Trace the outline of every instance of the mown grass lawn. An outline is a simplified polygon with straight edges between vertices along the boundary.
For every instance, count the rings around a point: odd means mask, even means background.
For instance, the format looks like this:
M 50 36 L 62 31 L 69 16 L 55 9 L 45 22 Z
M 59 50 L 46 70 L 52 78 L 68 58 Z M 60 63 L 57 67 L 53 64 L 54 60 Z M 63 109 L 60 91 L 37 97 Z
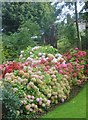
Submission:
M 86 85 L 85 86 L 78 94 L 78 95 L 68 102 L 67 102 L 62 105 L 58 107 L 53 111 L 50 112 L 42 117 L 43 118 L 86 118 L 86 88 L 88 88 L 88 84 Z

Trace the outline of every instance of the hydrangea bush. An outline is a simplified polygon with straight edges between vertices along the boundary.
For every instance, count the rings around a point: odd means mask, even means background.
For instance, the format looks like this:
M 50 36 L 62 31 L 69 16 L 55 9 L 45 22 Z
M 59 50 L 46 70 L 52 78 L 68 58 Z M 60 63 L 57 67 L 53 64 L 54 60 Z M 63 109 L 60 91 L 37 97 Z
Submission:
M 21 53 L 19 59 L 19 60 L 24 62 L 26 60 L 30 57 L 36 59 L 38 59 L 40 57 L 45 57 L 48 55 L 46 54 L 51 54 L 56 55 L 54 54 L 58 53 L 58 50 L 54 48 L 51 46 L 37 46 L 33 47 L 33 48 L 29 46 L 29 47 L 26 48 L 28 49 L 21 51 Z
M 6 64 L 2 65 L 1 65 L 3 76 L 1 76 L 5 79 L 3 79 L 4 83 L 2 87 L 2 89 L 9 85 L 11 86 L 11 90 L 15 96 L 19 97 L 22 107 L 21 109 L 16 109 L 18 115 L 18 112 L 20 116 L 22 114 L 26 115 L 30 115 L 44 112 L 45 111 L 53 105 L 57 104 L 61 102 L 65 102 L 66 99 L 68 99 L 70 93 L 73 86 L 76 85 L 82 85 L 86 80 L 87 82 L 88 65 L 86 61 L 86 52 L 82 51 L 80 51 L 76 48 L 75 50 L 71 50 L 71 51 L 63 55 L 59 54 L 57 49 L 54 48 L 50 46 L 46 47 L 37 46 L 33 48 L 28 47 L 27 50 L 21 52 L 19 59 L 19 62 L 7 62 Z

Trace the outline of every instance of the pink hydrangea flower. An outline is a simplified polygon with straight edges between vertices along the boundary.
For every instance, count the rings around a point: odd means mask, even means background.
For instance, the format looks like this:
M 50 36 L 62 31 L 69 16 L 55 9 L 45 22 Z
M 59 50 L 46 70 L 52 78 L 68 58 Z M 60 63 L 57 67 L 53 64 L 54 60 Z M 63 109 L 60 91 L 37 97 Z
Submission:
M 30 97 L 33 99 L 34 99 L 34 96 Z
M 63 70 L 59 70 L 59 73 L 63 74 Z
M 66 68 L 67 66 L 67 64 L 61 64 L 61 67 Z
M 78 48 L 75 48 L 75 50 L 78 50 Z
M 39 102 L 40 100 L 40 98 L 37 98 L 36 101 Z
M 64 99 L 62 97 L 61 102 L 64 103 Z
M 77 73 L 73 73 L 73 77 L 77 77 Z
M 56 78 L 56 74 L 55 76 L 54 74 L 50 77 L 55 78 Z
M 49 104 L 52 102 L 49 100 L 46 102 Z
M 26 97 L 29 99 L 32 97 L 29 95 Z

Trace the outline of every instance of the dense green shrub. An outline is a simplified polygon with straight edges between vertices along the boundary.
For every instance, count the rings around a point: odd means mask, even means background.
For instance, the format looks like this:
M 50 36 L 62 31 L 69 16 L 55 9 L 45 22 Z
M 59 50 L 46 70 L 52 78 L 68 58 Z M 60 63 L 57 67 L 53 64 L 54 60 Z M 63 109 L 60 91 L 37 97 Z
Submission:
M 3 34 L 2 38 L 3 44 L 3 58 L 4 62 L 6 60 L 13 60 L 17 58 L 18 58 L 20 51 L 24 49 L 29 45 L 33 47 L 34 46 L 38 44 L 41 44 L 42 40 L 41 42 L 39 35 L 40 35 L 40 30 L 39 25 L 35 22 L 34 22 L 29 21 L 25 22 L 25 24 L 21 25 L 19 29 L 17 30 L 19 31 L 12 34 L 8 35 Z M 34 35 L 34 37 L 37 36 L 37 38 L 32 38 Z
M 14 95 L 13 91 L 11 90 L 11 86 L 10 85 L 6 86 L 2 89 L 2 98 L 0 98 L 2 101 L 2 119 L 5 120 L 13 120 L 14 117 L 14 120 L 19 116 L 18 111 L 20 109 L 21 105 L 20 98 L 19 100 L 18 96 Z

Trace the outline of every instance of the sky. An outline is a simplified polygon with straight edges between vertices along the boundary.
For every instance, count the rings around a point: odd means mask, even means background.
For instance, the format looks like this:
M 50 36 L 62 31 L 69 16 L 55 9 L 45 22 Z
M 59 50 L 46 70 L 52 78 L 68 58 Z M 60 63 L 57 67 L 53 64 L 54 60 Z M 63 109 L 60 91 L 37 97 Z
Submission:
M 55 22 L 60 22 L 64 20 L 65 19 L 65 15 L 70 14 L 72 16 L 73 16 L 75 12 L 74 5 L 71 10 L 70 8 L 69 10 L 68 6 L 64 6 L 64 9 L 63 7 L 62 12 L 60 16 L 57 16 L 57 19 L 59 19 Z M 78 13 L 79 13 L 85 4 L 84 2 L 79 3 L 81 2 L 77 2 L 77 9 Z M 57 8 L 57 9 L 61 7 L 60 6 L 64 5 L 64 1 L 60 3 L 58 3 Z M 53 2 L 52 4 L 54 4 Z

